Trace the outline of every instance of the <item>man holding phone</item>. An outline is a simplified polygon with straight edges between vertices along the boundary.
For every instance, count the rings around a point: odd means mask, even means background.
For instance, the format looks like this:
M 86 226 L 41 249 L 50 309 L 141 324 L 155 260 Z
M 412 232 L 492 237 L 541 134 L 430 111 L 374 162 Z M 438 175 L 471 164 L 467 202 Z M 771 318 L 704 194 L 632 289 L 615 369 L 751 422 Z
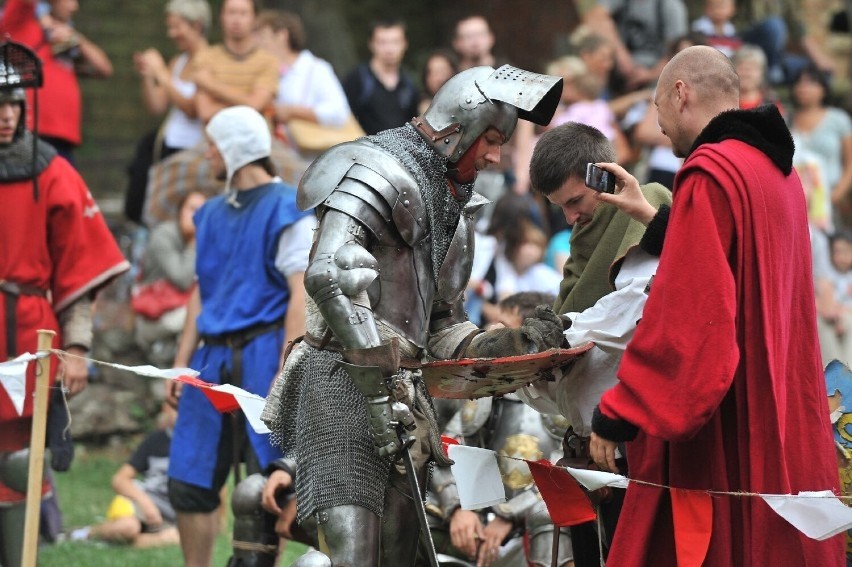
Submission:
M 747 110 L 739 110 L 739 79 L 729 59 L 713 48 L 694 45 L 675 55 L 663 70 L 655 96 L 661 130 L 671 139 L 674 153 L 686 159 L 675 180 L 675 201 L 657 277 L 641 324 L 623 357 L 616 385 L 602 396 L 593 420 L 592 455 L 602 469 L 615 469 L 614 452 L 620 442 L 627 442 L 633 479 L 623 506 L 632 521 L 620 528 L 610 556 L 611 564 L 673 566 L 677 561 L 671 492 L 657 487 L 668 486 L 699 492 L 797 494 L 803 491 L 840 490 L 826 403 L 826 392 L 816 328 L 810 237 L 801 181 L 793 169 L 794 144 L 787 126 L 774 104 Z M 844 563 L 842 535 L 819 541 L 806 536 L 776 514 L 758 498 L 713 498 L 712 535 L 698 560 L 703 565 L 763 565 L 840 566 Z M 621 203 L 621 195 L 602 197 L 608 201 Z
M 564 335 L 572 346 L 593 340 L 596 346 L 572 366 L 570 370 L 551 382 L 540 381 L 518 392 L 525 402 L 541 412 L 564 415 L 573 425 L 563 442 L 563 449 L 572 466 L 587 467 L 591 462 L 588 452 L 592 413 L 602 393 L 616 383 L 615 369 L 641 315 L 649 284 L 656 270 L 660 236 L 612 205 L 600 200 L 598 191 L 606 189 L 607 184 L 642 192 L 656 210 L 671 203 L 671 192 L 657 183 L 639 187 L 637 180 L 622 170 L 617 175 L 594 165 L 615 161 L 615 152 L 609 140 L 598 129 L 582 124 L 570 122 L 545 132 L 536 145 L 530 165 L 530 177 L 533 189 L 561 208 L 568 223 L 572 224 L 571 255 L 563 270 L 564 276 L 554 308 L 568 328 Z M 575 566 L 600 566 L 598 538 L 592 522 L 571 528 Z M 604 528 L 604 547 L 612 539 L 624 492 L 616 490 L 597 501 Z M 619 464 L 627 469 L 622 459 Z

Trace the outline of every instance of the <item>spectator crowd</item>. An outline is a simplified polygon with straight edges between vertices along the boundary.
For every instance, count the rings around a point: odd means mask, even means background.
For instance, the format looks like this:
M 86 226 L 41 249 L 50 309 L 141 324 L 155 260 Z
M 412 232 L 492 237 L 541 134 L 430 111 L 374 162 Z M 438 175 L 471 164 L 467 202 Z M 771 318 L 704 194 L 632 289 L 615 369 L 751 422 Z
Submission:
M 333 145 L 402 126 L 426 112 L 440 87 L 459 73 L 477 66 L 512 64 L 512 45 L 498 42 L 489 20 L 476 13 L 458 19 L 446 44 L 432 45 L 416 75 L 404 67 L 408 29 L 417 23 L 379 17 L 368 28 L 369 59 L 344 74 L 313 52 L 299 13 L 261 8 L 257 0 L 221 0 L 215 14 L 207 0 L 164 1 L 164 32 L 175 47 L 170 55 L 142 45 L 132 58 L 146 112 L 159 119 L 159 126 L 141 137 L 129 164 L 124 213 L 147 246 L 134 259 L 134 338 L 150 363 L 158 367 L 193 366 L 210 382 L 227 381 L 265 397 L 290 341 L 304 335 L 311 308 L 303 283 L 317 220 L 296 207 L 295 185 L 314 159 Z M 740 25 L 735 0 L 707 0 L 692 20 L 683 0 L 599 0 L 590 4 L 560 53 L 531 70 L 562 78 L 561 96 L 549 125 L 520 121 L 496 164 L 476 176 L 475 190 L 491 202 L 475 211 L 475 246 L 464 306 L 471 321 L 481 328 L 519 328 L 537 305 L 550 304 L 573 321 L 571 345 L 583 340 L 626 342 L 642 314 L 644 288 L 651 285 L 660 252 L 646 248 L 649 238 L 663 239 L 655 222 L 667 211 L 684 157 L 661 126 L 655 93 L 668 62 L 693 46 L 710 46 L 730 58 L 739 79 L 739 109 L 777 108 L 796 143 L 792 161 L 804 188 L 813 267 L 814 301 L 822 362 L 852 363 L 852 119 L 837 97 L 838 66 L 807 29 L 793 29 L 798 2 L 756 2 L 749 25 Z M 274 468 L 277 451 L 236 418 L 211 427 L 216 413 L 197 410 L 201 395 L 172 387 L 164 395 L 169 427 L 118 471 L 113 484 L 126 505 L 105 524 L 71 532 L 72 539 L 102 539 L 148 546 L 180 543 L 187 565 L 210 565 L 221 491 L 235 459 L 246 461 L 246 472 L 270 476 L 264 507 L 275 514 L 277 534 L 296 539 L 295 512 L 279 497 L 293 480 Z M 613 380 L 621 352 L 590 355 L 559 380 L 509 396 L 459 404 L 443 400 L 435 404 L 441 428 L 448 434 L 496 451 L 514 434 L 539 435 L 547 457 L 588 460 L 593 411 L 605 388 L 582 386 L 579 377 L 605 374 Z M 79 77 L 110 77 L 113 65 L 104 50 L 73 27 L 77 0 L 5 0 L 0 31 L 34 50 L 45 66 L 36 124 L 31 90 L 27 92 L 25 124 L 72 166 L 84 133 Z M 521 494 L 535 489 L 531 479 L 505 473 L 511 503 L 475 513 L 461 509 L 451 495 L 454 481 L 442 473 L 434 476 L 427 508 L 438 550 L 481 565 L 524 565 L 537 550 L 552 548 L 539 539 L 543 525 L 536 506 L 522 507 Z M 573 172 L 588 162 L 617 163 L 633 176 L 656 211 L 642 224 L 611 207 L 607 217 Z M 560 533 L 559 565 L 596 565 L 612 536 L 624 496 L 602 496 L 605 525 L 581 527 Z M 622 297 L 634 298 L 602 312 L 609 325 L 605 339 L 591 310 Z M 235 297 L 253 305 L 251 314 L 233 307 Z M 479 548 L 498 547 L 499 557 L 483 558 Z M 214 480 L 198 480 L 201 468 Z M 0 507 L 6 492 L 0 475 Z M 270 328 L 266 314 L 281 321 Z M 55 540 L 58 526 L 45 534 Z M 584 448 L 566 443 L 579 438 Z

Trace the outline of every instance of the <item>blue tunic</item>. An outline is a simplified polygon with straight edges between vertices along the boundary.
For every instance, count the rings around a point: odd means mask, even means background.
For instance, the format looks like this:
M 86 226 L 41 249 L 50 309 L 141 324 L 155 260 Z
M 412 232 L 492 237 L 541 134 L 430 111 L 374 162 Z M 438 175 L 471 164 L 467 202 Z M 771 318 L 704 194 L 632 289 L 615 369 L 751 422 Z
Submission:
M 218 335 L 240 331 L 254 326 L 284 321 L 290 295 L 286 279 L 274 265 L 281 233 L 284 229 L 312 212 L 301 212 L 296 205 L 296 188 L 279 183 L 270 183 L 236 194 L 241 207 L 230 206 L 221 195 L 205 203 L 195 214 L 197 255 L 196 266 L 202 309 L 197 319 L 198 332 L 202 335 Z M 172 440 L 169 476 L 189 484 L 211 489 L 223 418 L 197 387 L 185 387 L 180 398 L 178 417 Z M 283 328 L 259 336 L 243 347 L 242 389 L 265 397 L 276 373 L 283 341 Z M 232 350 L 224 345 L 206 345 L 197 349 L 191 361 L 191 367 L 200 371 L 202 381 L 219 384 L 222 374 L 231 374 Z M 249 439 L 262 467 L 280 456 L 280 452 L 269 443 L 268 434 L 258 435 L 246 424 Z

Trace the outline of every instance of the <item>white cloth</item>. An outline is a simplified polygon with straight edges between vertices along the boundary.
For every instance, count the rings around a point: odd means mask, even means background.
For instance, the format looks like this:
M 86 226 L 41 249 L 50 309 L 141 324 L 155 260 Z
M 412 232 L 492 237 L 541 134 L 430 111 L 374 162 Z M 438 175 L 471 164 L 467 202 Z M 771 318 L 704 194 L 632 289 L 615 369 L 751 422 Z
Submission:
M 707 16 L 703 16 L 693 21 L 691 27 L 692 31 L 701 33 L 707 36 L 728 37 L 733 38 L 737 36 L 736 29 L 732 22 L 727 22 L 723 24 L 721 34 L 717 33 L 713 22 Z
M 558 294 L 562 276 L 553 268 L 543 263 L 539 263 L 532 266 L 523 273 L 517 273 L 511 263 L 502 253 L 498 253 L 494 259 L 495 275 L 495 289 L 496 297 L 501 299 L 520 292 L 538 292 Z
M 572 321 L 572 326 L 564 333 L 570 345 L 578 345 L 592 340 L 596 346 L 579 358 L 569 371 L 551 382 L 541 381 L 517 391 L 518 395 L 524 402 L 543 413 L 560 414 L 567 418 L 578 435 L 587 436 L 591 434 L 591 422 L 592 414 L 603 393 L 617 383 L 616 373 L 627 344 L 632 337 L 637 323 L 641 317 L 647 296 L 645 289 L 656 270 L 659 259 L 635 247 L 629 251 L 615 280 L 616 290 L 603 297 L 583 312 L 566 314 Z
M 316 115 L 319 124 L 326 126 L 339 127 L 345 123 L 350 113 L 348 102 L 342 87 L 331 65 L 326 61 L 315 56 L 309 50 L 302 50 L 292 67 L 282 74 L 279 80 L 276 104 L 284 104 L 310 107 Z
M 203 138 L 203 124 L 200 120 L 191 118 L 176 106 L 172 105 L 166 118 L 163 132 L 165 145 L 171 148 L 186 149 L 198 144 Z M 176 91 L 186 98 L 192 98 L 196 91 L 196 85 L 192 82 L 181 79 L 180 75 L 189 59 L 188 53 L 182 53 L 177 57 L 172 73 L 171 81 Z
M 271 135 L 268 124 L 262 115 L 253 108 L 243 105 L 239 105 L 226 108 L 216 113 L 207 124 L 206 132 L 217 148 L 225 164 L 227 172 L 225 191 L 229 192 L 232 178 L 237 170 L 259 159 L 270 156 L 271 152 Z
M 306 271 L 309 261 L 309 255 L 313 237 L 313 232 L 316 227 L 316 217 L 311 215 L 302 218 L 292 225 L 283 230 L 280 237 L 275 262 L 276 267 L 286 278 L 293 274 Z

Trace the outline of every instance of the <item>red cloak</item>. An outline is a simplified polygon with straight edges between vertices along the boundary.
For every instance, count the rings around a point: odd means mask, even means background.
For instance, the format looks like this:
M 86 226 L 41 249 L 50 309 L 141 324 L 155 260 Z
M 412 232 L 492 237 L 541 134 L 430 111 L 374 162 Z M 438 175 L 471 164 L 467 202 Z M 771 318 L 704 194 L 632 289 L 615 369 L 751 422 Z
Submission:
M 39 199 L 35 202 L 32 180 L 0 183 L 0 279 L 36 287 L 49 292 L 50 299 L 32 295 L 23 295 L 18 298 L 16 313 L 16 338 L 18 354 L 37 351 L 37 329 L 52 329 L 59 333 L 53 347 L 64 347 L 55 314 L 80 297 L 95 290 L 129 268 L 86 185 L 78 173 L 64 158 L 54 157 L 39 175 Z M 35 364 L 29 364 L 27 376 L 27 392 L 22 415 L 18 416 L 7 393 L 0 386 L 0 451 L 18 450 L 28 444 L 33 406 L 34 372 Z M 0 360 L 7 360 L 5 322 L 5 294 L 0 293 Z M 54 376 L 58 365 L 54 359 L 52 366 Z
M 626 446 L 631 478 L 681 488 L 785 494 L 808 490 L 839 489 L 817 333 L 808 228 L 802 186 L 795 172 L 785 174 L 765 153 L 737 139 L 701 145 L 689 156 L 676 179 L 672 211 L 659 267 L 637 333 L 625 352 L 618 374 L 619 383 L 604 395 L 599 408 L 604 417 L 628 421 L 639 428 L 638 436 Z M 821 542 L 809 538 L 780 518 L 759 497 L 713 497 L 713 531 L 705 566 L 843 566 L 843 535 Z M 630 484 L 607 564 L 621 567 L 676 565 L 669 490 Z

